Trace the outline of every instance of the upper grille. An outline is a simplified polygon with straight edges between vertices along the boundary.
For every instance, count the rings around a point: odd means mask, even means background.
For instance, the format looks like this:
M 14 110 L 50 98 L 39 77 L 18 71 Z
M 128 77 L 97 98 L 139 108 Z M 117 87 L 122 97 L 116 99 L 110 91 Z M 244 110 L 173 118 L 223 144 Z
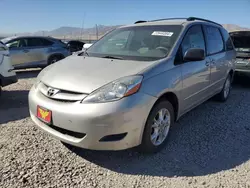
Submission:
M 51 99 L 56 100 L 62 102 L 74 102 L 79 101 L 86 97 L 88 95 L 84 93 L 82 93 L 69 91 L 65 90 L 61 90 L 56 88 L 57 92 L 53 95 L 51 97 L 48 93 L 49 88 L 51 88 L 50 86 L 43 84 L 45 83 L 40 83 L 38 87 L 41 93 L 47 97 Z M 54 87 L 53 89 L 55 89 Z

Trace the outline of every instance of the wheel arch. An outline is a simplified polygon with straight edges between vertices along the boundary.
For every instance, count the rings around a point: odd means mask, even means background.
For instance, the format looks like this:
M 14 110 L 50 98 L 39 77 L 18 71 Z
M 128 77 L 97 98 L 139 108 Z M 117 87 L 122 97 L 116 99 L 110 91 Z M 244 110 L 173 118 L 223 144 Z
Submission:
M 164 100 L 168 100 L 172 105 L 174 109 L 175 121 L 178 119 L 179 111 L 179 100 L 177 96 L 174 92 L 170 91 L 164 93 L 160 96 L 159 96 L 157 100 L 153 106 L 151 110 L 152 110 L 155 105 Z
M 231 82 L 233 82 L 235 71 L 232 69 L 230 69 L 228 75 L 232 76 L 231 77 Z

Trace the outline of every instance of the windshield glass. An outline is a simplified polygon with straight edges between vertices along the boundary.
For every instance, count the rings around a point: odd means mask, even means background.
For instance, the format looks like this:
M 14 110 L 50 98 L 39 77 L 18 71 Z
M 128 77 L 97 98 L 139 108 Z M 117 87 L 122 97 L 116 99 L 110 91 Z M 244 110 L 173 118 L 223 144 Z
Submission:
M 89 56 L 102 57 L 111 58 L 113 57 L 121 59 L 137 60 L 148 61 L 160 59 L 167 56 L 172 48 L 174 44 L 182 29 L 182 25 L 161 25 L 157 26 L 139 26 L 120 28 L 115 30 L 108 34 L 98 41 L 91 46 L 87 51 Z

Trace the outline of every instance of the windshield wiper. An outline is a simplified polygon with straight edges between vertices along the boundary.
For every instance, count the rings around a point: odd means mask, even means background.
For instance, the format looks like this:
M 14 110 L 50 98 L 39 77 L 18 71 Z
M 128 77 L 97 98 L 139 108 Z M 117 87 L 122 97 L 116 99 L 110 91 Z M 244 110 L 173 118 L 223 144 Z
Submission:
M 114 56 L 106 55 L 108 56 L 103 56 L 102 58 L 115 59 L 117 59 L 122 60 L 123 58 L 118 56 Z
M 88 52 L 86 51 L 82 51 L 80 52 L 76 55 L 81 56 L 85 55 L 89 56 Z M 77 52 L 76 51 L 76 53 L 77 53 Z

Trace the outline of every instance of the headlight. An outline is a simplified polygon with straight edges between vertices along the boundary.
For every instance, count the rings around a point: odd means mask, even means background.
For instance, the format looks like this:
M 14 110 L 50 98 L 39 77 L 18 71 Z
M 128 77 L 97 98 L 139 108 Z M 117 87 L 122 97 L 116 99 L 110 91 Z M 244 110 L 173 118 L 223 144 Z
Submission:
M 121 78 L 110 83 L 98 89 L 89 95 L 85 98 L 84 98 L 82 102 L 99 103 L 104 102 L 108 102 L 118 100 L 122 98 L 133 94 L 137 92 L 140 88 L 142 82 L 143 76 L 139 75 L 134 75 L 136 76 L 130 76 Z

